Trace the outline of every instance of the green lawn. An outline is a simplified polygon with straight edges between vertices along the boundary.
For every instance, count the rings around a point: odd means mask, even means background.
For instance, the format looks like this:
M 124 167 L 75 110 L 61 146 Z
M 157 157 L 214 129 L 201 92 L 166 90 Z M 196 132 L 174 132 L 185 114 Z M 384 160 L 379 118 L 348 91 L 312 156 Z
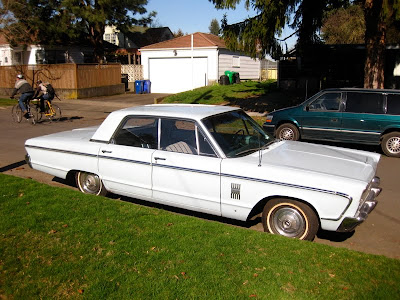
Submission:
M 0 107 L 12 106 L 18 103 L 18 98 L 14 99 L 6 98 L 0 98 Z
M 299 241 L 231 226 L 217 221 L 212 221 L 115 199 L 85 195 L 71 189 L 51 187 L 34 181 L 0 174 L 0 299 L 7 299 L 77 298 L 94 299 L 397 299 L 400 294 L 400 261 L 309 242 Z

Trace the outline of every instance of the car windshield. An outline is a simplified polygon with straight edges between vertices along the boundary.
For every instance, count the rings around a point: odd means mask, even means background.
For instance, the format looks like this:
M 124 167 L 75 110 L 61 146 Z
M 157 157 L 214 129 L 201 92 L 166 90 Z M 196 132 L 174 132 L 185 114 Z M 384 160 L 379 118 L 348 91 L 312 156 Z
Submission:
M 247 155 L 264 148 L 274 141 L 274 138 L 270 136 L 250 117 L 242 111 L 238 110 L 210 117 L 203 119 L 203 123 L 211 135 L 219 145 L 227 157 L 232 158 Z

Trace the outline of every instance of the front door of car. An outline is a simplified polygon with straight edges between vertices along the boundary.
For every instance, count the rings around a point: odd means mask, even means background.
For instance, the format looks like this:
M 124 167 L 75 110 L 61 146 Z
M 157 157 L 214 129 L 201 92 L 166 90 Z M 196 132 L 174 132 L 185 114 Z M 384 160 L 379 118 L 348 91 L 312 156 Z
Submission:
M 221 160 L 217 156 L 205 137 L 197 127 L 195 123 L 191 121 L 171 119 L 161 119 L 161 126 L 160 150 L 155 151 L 152 156 L 153 170 L 152 176 L 153 196 L 153 200 L 165 204 L 170 205 L 211 214 L 220 215 L 220 170 Z
M 133 116 L 125 119 L 113 136 L 109 144 L 106 144 L 101 147 L 99 153 L 99 173 L 107 190 L 118 194 L 150 200 L 152 195 L 152 184 L 151 180 L 152 170 L 152 156 L 157 147 L 158 133 L 158 119 L 153 117 L 141 117 Z
M 342 113 L 340 110 L 342 98 L 342 93 L 338 92 L 328 92 L 321 95 L 304 107 L 304 111 L 300 118 L 300 121 L 303 139 L 311 139 L 334 140 L 340 135 Z

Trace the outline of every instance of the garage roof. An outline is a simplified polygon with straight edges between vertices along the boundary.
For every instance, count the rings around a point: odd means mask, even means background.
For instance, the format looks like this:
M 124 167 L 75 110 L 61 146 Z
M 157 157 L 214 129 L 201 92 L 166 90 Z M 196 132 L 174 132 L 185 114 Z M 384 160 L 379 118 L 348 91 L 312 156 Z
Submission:
M 197 32 L 193 34 L 193 48 L 226 48 L 224 40 L 219 37 L 215 35 L 211 34 Z M 146 46 L 140 49 L 141 50 L 170 49 L 191 48 L 191 35 L 186 35 L 184 36 L 165 41 Z

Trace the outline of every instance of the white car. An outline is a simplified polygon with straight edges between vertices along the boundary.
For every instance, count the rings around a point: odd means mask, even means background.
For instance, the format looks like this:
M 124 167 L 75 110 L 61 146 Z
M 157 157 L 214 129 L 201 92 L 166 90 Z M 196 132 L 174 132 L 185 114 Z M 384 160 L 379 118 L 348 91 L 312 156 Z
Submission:
M 170 105 L 152 105 L 129 108 L 112 112 L 99 127 L 84 128 L 33 138 L 26 141 L 27 162 L 34 169 L 45 172 L 60 178 L 75 177 L 78 188 L 85 193 L 104 195 L 109 192 L 168 205 L 244 221 L 261 213 L 264 230 L 274 234 L 312 241 L 319 228 L 331 231 L 351 231 L 364 220 L 377 204 L 376 198 L 380 192 L 379 178 L 375 176 L 380 155 L 362 151 L 290 141 L 282 141 L 274 139 L 264 132 L 262 128 L 242 110 L 233 107 L 219 106 L 174 104 Z

